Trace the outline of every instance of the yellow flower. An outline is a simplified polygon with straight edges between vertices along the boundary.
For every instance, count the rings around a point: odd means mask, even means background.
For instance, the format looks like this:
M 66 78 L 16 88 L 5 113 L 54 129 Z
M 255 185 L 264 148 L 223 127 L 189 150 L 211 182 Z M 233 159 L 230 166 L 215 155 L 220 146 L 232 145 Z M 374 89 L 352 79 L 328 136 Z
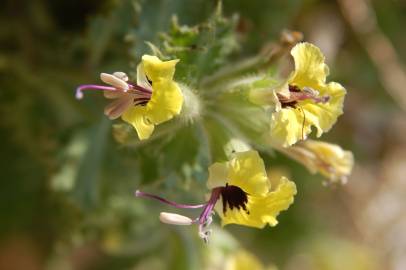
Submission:
M 144 87 L 151 87 L 152 95 L 150 99 L 145 106 L 133 106 L 126 110 L 122 116 L 122 119 L 134 126 L 141 140 L 149 138 L 154 129 L 155 125 L 162 123 L 171 119 L 180 113 L 183 102 L 183 97 L 180 89 L 177 83 L 173 79 L 175 71 L 175 66 L 178 60 L 162 61 L 155 56 L 143 55 L 141 63 L 137 71 L 137 83 Z
M 311 140 L 306 140 L 288 148 L 277 148 L 282 152 L 301 163 L 311 172 L 314 173 L 318 172 L 329 179 L 329 181 L 333 183 L 337 182 L 346 183 L 349 175 L 350 175 L 354 164 L 354 158 L 352 152 L 343 150 L 340 146 L 321 141 Z
M 206 203 L 195 205 L 180 204 L 163 198 L 153 194 L 147 193 L 137 190 L 134 196 L 154 199 L 177 208 L 189 209 L 202 208 L 204 209 L 198 218 L 192 219 L 188 217 L 174 213 L 162 212 L 160 215 L 161 222 L 173 225 L 186 225 L 199 224 L 199 236 L 206 242 L 208 241 L 211 231 L 206 228 L 212 223 L 213 208 L 217 211 L 222 220 L 222 226 L 232 223 L 259 228 L 263 228 L 267 224 L 274 227 L 278 222 L 276 218 L 280 212 L 287 209 L 293 203 L 296 192 L 296 185 L 285 177 L 281 177 L 279 183 L 275 189 L 271 190 L 271 185 L 268 179 L 263 162 L 258 153 L 258 152 L 250 150 L 245 152 L 237 152 L 232 160 L 224 163 L 215 163 L 209 167 L 209 177 L 207 185 L 211 192 L 210 197 Z
M 79 99 L 83 97 L 82 91 L 87 90 L 99 90 L 104 91 L 104 96 L 109 99 L 114 99 L 104 110 L 105 114 L 111 119 L 115 119 L 121 116 L 123 120 L 132 125 L 136 130 L 140 139 L 143 140 L 150 137 L 156 125 L 169 120 L 180 113 L 183 103 L 183 96 L 180 88 L 173 78 L 175 71 L 175 65 L 179 60 L 162 61 L 155 56 L 144 55 L 141 62 L 137 68 L 137 80 L 135 84 L 128 82 L 128 76 L 122 72 L 116 72 L 112 74 L 101 73 L 100 79 L 111 86 L 95 85 L 82 85 L 77 88 L 76 97 Z
M 272 114 L 270 128 L 270 138 L 273 144 L 277 144 L 286 147 L 295 144 L 297 141 L 305 139 L 312 131 L 312 127 L 316 128 L 318 137 L 329 130 L 343 112 L 343 103 L 346 92 L 345 88 L 335 82 L 326 83 L 326 78 L 329 74 L 329 70 L 326 64 L 324 56 L 318 47 L 309 43 L 300 43 L 293 48 L 291 52 L 295 63 L 295 69 L 286 82 L 279 87 L 270 91 L 258 89 L 252 91 L 250 98 L 255 103 L 273 105 L 275 112 Z
M 219 197 L 221 197 L 215 207 L 222 220 L 222 225 L 232 224 L 231 223 L 255 227 L 262 228 L 267 224 L 274 226 L 278 223 L 276 218 L 280 211 L 286 210 L 293 202 L 293 198 L 296 193 L 296 187 L 294 183 L 283 177 L 275 190 L 270 190 L 270 183 L 268 180 L 263 161 L 256 151 L 248 151 L 235 154 L 235 158 L 228 162 L 224 163 L 214 163 L 209 169 L 209 177 L 207 186 L 214 191 L 219 190 Z

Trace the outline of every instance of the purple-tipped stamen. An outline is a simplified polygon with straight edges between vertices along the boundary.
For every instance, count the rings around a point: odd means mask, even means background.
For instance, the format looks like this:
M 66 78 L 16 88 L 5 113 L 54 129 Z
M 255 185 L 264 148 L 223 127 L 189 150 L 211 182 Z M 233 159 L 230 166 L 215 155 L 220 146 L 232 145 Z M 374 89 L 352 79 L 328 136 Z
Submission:
M 144 197 L 154 199 L 177 208 L 187 208 L 191 209 L 196 208 L 204 208 L 202 212 L 199 217 L 195 219 L 192 223 L 198 224 L 199 230 L 199 235 L 204 241 L 204 242 L 208 243 L 209 238 L 211 231 L 207 229 L 212 221 L 212 215 L 214 214 L 213 210 L 215 206 L 221 195 L 223 187 L 217 187 L 212 190 L 210 198 L 207 203 L 203 204 L 193 205 L 179 204 L 165 199 L 156 195 L 151 194 L 139 191 L 138 189 L 135 193 L 135 197 Z
M 115 91 L 134 94 L 137 94 L 148 99 L 147 102 L 151 98 L 152 92 L 151 90 L 145 88 L 135 84 L 136 85 L 128 84 L 129 89 L 119 89 L 115 87 L 109 86 L 90 84 L 87 85 L 80 85 L 76 90 L 76 95 L 75 95 L 77 99 L 82 99 L 83 97 L 83 91 L 87 90 L 106 91 Z
M 154 199 L 166 204 L 170 205 L 177 208 L 189 209 L 193 209 L 205 207 L 207 205 L 205 204 L 199 204 L 195 205 L 181 204 L 167 200 L 159 196 L 153 194 L 142 192 L 138 190 L 136 190 L 135 195 L 137 197 L 142 197 Z

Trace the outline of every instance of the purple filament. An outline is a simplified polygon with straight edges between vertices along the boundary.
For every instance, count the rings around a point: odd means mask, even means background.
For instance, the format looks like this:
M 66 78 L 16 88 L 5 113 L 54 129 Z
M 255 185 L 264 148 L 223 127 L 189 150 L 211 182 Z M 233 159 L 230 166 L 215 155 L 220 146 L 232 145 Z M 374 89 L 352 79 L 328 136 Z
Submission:
M 135 196 L 138 197 L 144 197 L 154 199 L 166 204 L 170 205 L 177 208 L 193 209 L 205 207 L 206 205 L 207 204 L 189 205 L 185 204 L 181 204 L 167 200 L 159 196 L 148 193 L 142 192 L 138 190 L 135 192 Z
M 141 94 L 149 98 L 148 100 L 150 99 L 152 92 L 152 91 L 141 86 L 128 84 L 129 88 L 126 92 L 126 90 L 120 90 L 114 87 L 110 86 L 97 85 L 91 84 L 87 84 L 89 85 L 80 85 L 76 90 L 76 95 L 75 95 L 77 99 L 82 99 L 83 97 L 83 91 L 86 90 L 90 90 L 115 91 L 124 92 L 137 94 Z
M 199 224 L 202 225 L 205 223 L 208 217 L 211 213 L 214 207 L 220 196 L 222 187 L 217 187 L 212 190 L 212 193 L 210 198 L 204 209 L 199 218 Z
M 120 91 L 115 88 L 110 86 L 95 85 L 89 84 L 91 85 L 83 85 L 79 86 L 76 90 L 76 95 L 75 95 L 77 99 L 82 99 L 83 97 L 83 92 L 81 91 L 88 90 L 95 90 L 112 91 Z

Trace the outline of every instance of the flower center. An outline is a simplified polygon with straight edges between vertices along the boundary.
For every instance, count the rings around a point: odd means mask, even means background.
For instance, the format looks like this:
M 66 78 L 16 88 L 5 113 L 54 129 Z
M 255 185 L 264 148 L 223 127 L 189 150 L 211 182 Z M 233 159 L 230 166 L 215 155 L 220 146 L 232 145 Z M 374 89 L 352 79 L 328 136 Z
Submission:
M 211 223 L 214 212 L 213 210 L 217 202 L 221 197 L 223 205 L 223 214 L 226 215 L 227 207 L 232 210 L 235 208 L 239 210 L 244 210 L 248 215 L 249 213 L 247 208 L 248 198 L 248 194 L 239 187 L 234 185 L 230 185 L 226 182 L 226 186 L 217 187 L 212 189 L 209 200 L 203 204 L 193 205 L 181 204 L 167 200 L 163 198 L 153 194 L 142 192 L 138 190 L 134 193 L 136 197 L 143 197 L 153 199 L 172 206 L 178 208 L 190 209 L 203 208 L 203 209 L 199 217 L 195 219 L 190 219 L 190 218 L 171 213 L 163 213 L 161 216 L 161 221 L 172 224 L 183 225 L 199 224 L 199 236 L 207 243 L 211 230 L 207 229 Z
M 248 215 L 250 211 L 248 211 L 246 206 L 248 202 L 248 194 L 241 189 L 240 187 L 232 185 L 228 185 L 228 182 L 224 188 L 223 186 L 220 192 L 222 198 L 223 208 L 223 214 L 226 215 L 227 205 L 232 211 L 235 207 L 239 210 L 243 209 Z
M 319 96 L 319 92 L 309 87 L 304 87 L 301 90 L 298 86 L 289 84 L 289 93 L 290 93 L 289 97 L 284 96 L 278 93 L 277 94 L 278 99 L 281 103 L 282 108 L 290 107 L 295 109 L 299 101 L 308 100 L 312 100 L 316 103 L 325 103 L 329 101 L 330 97 L 331 96 L 324 95 L 326 96 Z

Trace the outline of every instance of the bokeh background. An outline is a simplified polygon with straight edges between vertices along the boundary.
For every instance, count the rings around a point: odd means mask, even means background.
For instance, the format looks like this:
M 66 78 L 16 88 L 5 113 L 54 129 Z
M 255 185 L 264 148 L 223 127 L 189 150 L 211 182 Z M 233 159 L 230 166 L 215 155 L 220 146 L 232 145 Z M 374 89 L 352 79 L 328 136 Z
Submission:
M 143 153 L 142 145 L 135 149 L 120 145 L 120 130 L 115 130 L 102 113 L 106 101 L 100 96 L 94 95 L 79 102 L 74 97 L 74 90 L 78 84 L 97 82 L 100 71 L 134 70 L 134 59 L 148 49 L 143 40 L 156 41 L 159 32 L 167 30 L 172 14 L 178 14 L 180 24 L 195 24 L 206 19 L 215 9 L 216 1 L 198 0 L 162 0 L 126 1 L 112 0 L 62 1 L 40 0 L 7 0 L 0 5 L 0 136 L 1 140 L 0 229 L 0 270 L 76 269 L 225 269 L 224 262 L 241 259 L 241 249 L 249 253 L 248 268 L 241 262 L 238 269 L 325 269 L 406 269 L 406 117 L 406 49 L 406 2 L 401 0 L 270 1 L 223 0 L 223 10 L 226 16 L 240 14 L 238 32 L 241 49 L 234 57 L 238 59 L 258 53 L 271 42 L 278 39 L 283 28 L 303 32 L 305 40 L 315 43 L 325 53 L 331 72 L 331 78 L 344 84 L 348 91 L 344 113 L 332 131 L 323 138 L 354 152 L 356 165 L 347 185 L 323 187 L 321 176 L 309 174 L 305 168 L 277 153 L 268 161 L 273 172 L 288 172 L 297 185 L 299 191 L 293 206 L 281 214 L 278 227 L 261 230 L 235 226 L 216 228 L 211 245 L 205 245 L 197 238 L 195 228 L 178 228 L 159 224 L 158 213 L 166 208 L 153 202 L 133 198 L 134 189 L 140 186 L 155 190 L 181 201 L 198 202 L 205 194 L 193 194 L 204 185 L 204 179 L 191 175 L 179 182 L 177 170 L 188 176 L 187 160 L 176 152 L 188 151 L 187 145 L 174 145 L 165 150 L 181 165 L 172 170 L 171 163 L 163 169 L 166 179 L 156 172 L 155 155 Z

